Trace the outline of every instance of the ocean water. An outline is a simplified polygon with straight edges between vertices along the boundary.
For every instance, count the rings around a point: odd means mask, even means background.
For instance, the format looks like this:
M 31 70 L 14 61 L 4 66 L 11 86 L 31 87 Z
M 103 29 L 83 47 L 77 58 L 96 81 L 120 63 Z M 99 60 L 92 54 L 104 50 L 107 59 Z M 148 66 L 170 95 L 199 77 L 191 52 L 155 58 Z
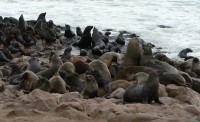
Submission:
M 47 20 L 53 20 L 55 24 L 59 24 L 64 26 L 65 24 L 69 24 L 74 27 L 79 26 L 82 28 L 86 27 L 88 25 L 93 25 L 100 29 L 105 29 L 110 28 L 118 30 L 125 30 L 136 33 L 147 42 L 150 42 L 156 45 L 156 47 L 163 47 L 162 51 L 166 51 L 168 56 L 174 59 L 178 59 L 178 52 L 182 49 L 189 47 L 195 52 L 189 54 L 200 58 L 200 0 L 0 0 L 0 15 L 4 17 L 10 17 L 10 16 L 18 18 L 23 13 L 25 20 L 37 19 L 38 15 L 43 12 L 47 12 L 46 16 Z M 171 28 L 160 28 L 156 25 L 165 25 L 173 27 Z

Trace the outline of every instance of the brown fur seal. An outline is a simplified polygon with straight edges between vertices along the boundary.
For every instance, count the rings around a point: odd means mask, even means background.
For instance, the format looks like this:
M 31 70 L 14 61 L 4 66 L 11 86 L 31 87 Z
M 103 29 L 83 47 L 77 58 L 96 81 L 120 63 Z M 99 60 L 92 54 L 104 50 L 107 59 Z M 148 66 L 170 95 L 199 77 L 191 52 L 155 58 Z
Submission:
M 22 88 L 23 89 L 28 92 L 32 91 L 33 90 L 38 87 L 38 81 L 39 79 L 37 75 L 31 71 L 25 71 L 21 76 L 19 79 L 20 81 L 20 85 Z
M 178 55 L 180 58 L 186 58 L 187 57 L 187 53 L 192 52 L 193 52 L 190 48 L 186 48 L 182 50 L 181 50 Z
M 37 72 L 41 71 L 41 66 L 39 62 L 39 59 L 34 57 L 30 59 L 29 58 L 29 62 L 28 60 L 29 64 L 27 69 L 35 73 L 39 73 Z
M 90 64 L 89 62 L 90 67 L 92 67 L 94 69 L 99 71 L 102 75 L 108 79 L 111 79 L 111 75 L 106 64 L 102 61 L 97 59 L 98 60 L 93 60 Z
M 35 88 L 45 91 L 50 92 L 52 87 L 51 84 L 47 78 L 43 77 L 39 77 L 39 80 L 37 82 L 38 86 Z
M 174 61 L 169 58 L 164 54 L 159 53 L 154 56 L 157 60 L 166 62 L 167 63 L 173 66 L 175 66 Z
M 160 70 L 164 72 L 168 72 L 177 74 L 178 72 L 178 70 L 174 67 L 165 62 L 157 60 L 158 59 L 147 59 L 147 60 L 143 62 L 142 66 L 145 66 L 153 68 L 157 70 Z
M 83 90 L 81 94 L 85 97 L 83 98 L 93 98 L 98 96 L 98 85 L 95 79 L 92 75 L 88 75 L 87 74 L 86 79 L 85 88 L 84 86 Z
M 135 74 L 139 72 L 144 72 L 148 74 L 153 70 L 155 70 L 153 68 L 142 66 L 132 66 L 122 69 L 119 70 L 115 78 L 115 80 L 120 79 L 131 81 L 132 79 L 133 81 L 134 75 Z
M 136 85 L 138 86 L 133 85 L 129 87 L 128 88 L 125 92 L 124 96 L 123 97 L 124 103 L 128 102 L 129 103 L 135 102 L 150 103 L 153 101 L 160 104 L 164 104 L 160 102 L 158 94 L 159 86 L 159 77 L 160 73 L 155 71 L 152 71 L 149 75 L 149 76 L 146 82 L 142 85 Z
M 26 24 L 26 20 L 25 22 L 24 18 L 22 14 L 19 18 L 18 29 L 22 32 L 26 31 L 27 28 Z
M 93 27 L 94 26 L 87 26 L 84 31 L 80 41 L 75 45 L 73 46 L 77 46 L 76 45 L 80 48 L 82 49 L 82 48 L 86 49 L 84 48 L 90 48 L 91 46 L 92 40 L 93 42 L 91 35 L 91 33 L 90 32 Z
M 69 91 L 70 92 L 78 91 L 80 94 L 83 88 L 83 83 L 79 76 L 80 75 L 78 75 L 75 73 L 71 75 L 70 75 L 65 72 L 59 72 L 59 74 L 64 81 L 65 81 L 68 86 L 70 86 Z
M 99 34 L 99 33 L 98 29 L 94 27 L 93 29 L 92 38 L 93 42 L 92 40 L 92 45 L 93 47 L 98 46 L 99 46 L 102 45 L 100 46 L 104 45 L 105 45 L 105 44 Z
M 191 59 L 189 59 L 179 64 L 178 69 L 179 67 L 181 71 L 187 72 L 191 72 L 192 70 L 192 68 L 193 58 Z
M 162 74 L 159 79 L 160 83 L 166 86 L 166 85 L 170 84 L 174 84 L 182 86 L 186 86 L 186 82 L 183 76 L 181 76 L 181 75 L 168 72 L 166 72 Z
M 57 54 L 56 53 L 52 53 L 52 57 L 51 55 L 50 58 L 51 66 L 47 69 L 44 70 L 37 73 L 37 75 L 39 75 L 43 77 L 47 77 L 45 78 L 50 79 L 54 74 L 58 72 L 59 67 L 63 64 L 61 60 Z
M 113 63 L 111 62 L 115 62 L 118 63 L 118 60 L 122 60 L 122 55 L 118 53 L 112 52 L 108 52 L 104 53 L 101 57 L 100 55 L 99 60 L 103 61 L 108 67 Z
M 131 84 L 131 83 L 125 80 L 116 80 L 111 82 L 107 85 L 108 89 L 109 92 L 108 93 L 110 94 L 114 91 L 119 88 L 123 88 L 125 91 Z
M 66 62 L 62 65 L 61 65 L 58 71 L 59 72 L 64 72 L 68 74 L 69 75 L 71 75 L 75 73 L 75 67 L 72 62 Z
M 137 80 L 137 85 L 142 85 L 145 81 L 146 83 L 147 78 L 148 80 L 149 75 L 147 73 L 143 72 L 139 72 L 135 74 L 136 82 Z
M 67 92 L 66 88 L 66 84 L 64 80 L 59 76 L 54 76 L 48 81 L 50 81 L 52 88 L 51 87 L 51 92 L 56 93 L 58 93 L 63 94 Z
M 142 44 L 141 46 L 139 38 L 135 37 L 131 39 L 128 44 L 127 50 L 125 54 L 124 61 L 123 59 L 122 66 L 128 67 L 126 66 L 138 66 L 140 63 L 141 56 L 143 53 Z
M 97 70 L 94 70 L 87 72 L 87 74 L 92 75 L 95 79 L 98 85 L 98 89 L 99 87 L 98 92 L 98 96 L 105 96 L 103 95 L 107 94 L 108 90 L 107 91 L 106 85 L 110 83 L 111 81 L 112 80 L 107 78 L 101 73 L 99 73 L 101 72 Z

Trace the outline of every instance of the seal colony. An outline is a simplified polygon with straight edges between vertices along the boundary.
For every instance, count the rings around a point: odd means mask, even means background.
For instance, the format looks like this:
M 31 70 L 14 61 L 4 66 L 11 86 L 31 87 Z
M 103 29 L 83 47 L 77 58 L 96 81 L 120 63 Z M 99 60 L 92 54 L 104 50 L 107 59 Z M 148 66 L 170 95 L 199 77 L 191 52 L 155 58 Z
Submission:
M 113 94 L 119 93 L 118 99 L 122 99 L 123 103 L 132 103 L 136 102 L 145 103 L 152 103 L 153 100 L 155 103 L 164 104 L 163 102 L 159 100 L 159 88 L 160 84 L 166 85 L 170 84 L 174 84 L 190 88 L 200 93 L 200 64 L 198 57 L 187 56 L 187 53 L 192 52 L 191 48 L 187 48 L 180 51 L 179 56 L 186 60 L 182 62 L 175 61 L 169 58 L 165 54 L 159 53 L 153 53 L 151 49 L 155 47 L 154 45 L 143 40 L 135 34 L 124 31 L 117 32 L 120 34 L 112 36 L 112 30 L 100 31 L 96 27 L 89 25 L 82 31 L 81 27 L 76 27 L 76 32 L 73 32 L 71 26 L 67 24 L 63 27 L 55 24 L 52 20 L 47 21 L 45 17 L 47 13 L 41 13 L 36 20 L 30 20 L 26 21 L 22 15 L 17 19 L 11 17 L 7 17 L 0 19 L 0 76 L 1 80 L 8 84 L 15 85 L 16 89 L 21 90 L 25 93 L 29 93 L 35 89 L 40 89 L 47 92 L 63 94 L 67 92 L 79 92 L 86 99 L 90 99 L 98 97 L 112 98 Z M 74 50 L 81 52 L 76 55 L 71 55 Z M 5 89 L 1 88 L 1 92 Z M 124 46 L 128 43 L 127 47 Z

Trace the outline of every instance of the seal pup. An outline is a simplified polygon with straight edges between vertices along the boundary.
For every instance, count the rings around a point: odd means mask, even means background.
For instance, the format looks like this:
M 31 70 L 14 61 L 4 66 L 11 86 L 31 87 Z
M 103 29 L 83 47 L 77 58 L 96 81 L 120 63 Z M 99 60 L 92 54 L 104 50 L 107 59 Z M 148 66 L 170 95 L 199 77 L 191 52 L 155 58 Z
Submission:
M 164 54 L 159 53 L 157 54 L 153 57 L 156 57 L 154 58 L 160 61 L 163 61 L 173 66 L 175 66 L 174 61 L 169 58 Z
M 18 28 L 21 32 L 25 32 L 27 29 L 26 21 L 25 21 L 22 13 L 21 16 L 19 18 Z
M 92 75 L 86 75 L 86 80 L 85 87 L 84 87 L 82 92 L 81 93 L 84 97 L 85 98 L 87 99 L 90 98 L 98 97 L 98 85 L 95 79 Z
M 152 71 L 149 75 L 149 76 L 147 80 L 144 84 L 140 85 L 132 85 L 129 87 L 128 88 L 125 92 L 123 98 L 123 102 L 126 103 L 126 102 L 131 103 L 135 102 L 150 103 L 153 101 L 156 103 L 162 104 L 164 103 L 160 102 L 158 94 L 159 86 L 159 76 L 161 73 L 157 71 Z
M 37 82 L 37 86 L 35 86 L 37 87 L 32 89 L 36 89 L 36 88 L 41 90 L 48 92 L 50 92 L 52 88 L 52 86 L 48 79 L 44 77 L 40 77 L 39 75 L 38 79 L 39 78 Z
M 20 88 L 24 89 L 26 92 L 31 92 L 33 90 L 38 87 L 38 81 L 39 79 L 37 75 L 31 71 L 28 71 L 28 70 L 24 72 L 19 79 L 20 83 Z
M 67 92 L 66 88 L 66 84 L 64 80 L 59 76 L 52 76 L 54 77 L 50 78 L 49 82 L 50 82 L 52 87 L 51 90 L 52 93 L 58 93 L 63 94 Z
M 71 29 L 70 25 L 66 24 L 65 27 L 66 28 L 65 31 L 64 36 L 67 38 L 71 38 L 75 36 L 75 34 Z
M 134 79 L 132 78 L 134 78 L 136 73 L 140 72 L 144 72 L 148 74 L 153 70 L 155 69 L 149 67 L 143 66 L 131 66 L 126 68 L 121 68 L 117 73 L 116 77 L 114 78 L 115 80 L 122 79 L 130 81 Z
M 106 31 L 104 35 L 101 33 L 99 33 L 101 37 L 103 42 L 106 44 L 110 43 L 109 42 L 109 35 L 112 33 L 108 31 L 107 32 Z
M 193 52 L 190 48 L 186 48 L 182 50 L 181 50 L 178 55 L 180 58 L 186 58 L 187 57 L 187 53 Z
M 70 75 L 65 72 L 59 72 L 59 74 L 64 81 L 65 81 L 68 86 L 70 86 L 69 91 L 69 92 L 73 92 L 77 91 L 77 92 L 81 93 L 81 92 L 83 89 L 83 84 L 79 76 L 75 73 L 71 75 Z
M 108 93 L 108 88 L 107 90 L 106 85 L 110 83 L 111 81 L 111 80 L 107 78 L 101 73 L 97 70 L 93 70 L 86 73 L 89 75 L 92 75 L 95 79 L 97 83 L 99 88 L 98 91 L 98 96 L 103 96 Z
M 93 42 L 92 40 L 92 45 L 93 47 L 98 46 L 102 46 L 106 44 L 103 42 L 101 37 L 100 37 L 98 29 L 95 27 L 93 29 L 92 38 Z
M 31 57 L 33 58 L 30 58 L 28 62 L 29 62 L 29 64 L 27 68 L 29 70 L 35 73 L 37 73 L 41 71 L 41 66 L 39 62 L 39 59 L 35 57 Z
M 72 49 L 72 48 L 73 47 L 70 46 L 66 47 L 66 49 L 64 51 L 63 55 L 61 57 L 62 62 L 63 60 L 63 63 L 70 60 L 72 57 L 71 53 Z
M 83 35 L 82 31 L 80 27 L 76 27 L 76 34 L 81 37 Z
M 51 52 L 50 60 L 51 66 L 47 69 L 44 70 L 37 73 L 37 75 L 39 75 L 43 77 L 47 77 L 45 78 L 50 79 L 54 74 L 58 72 L 59 67 L 63 64 L 61 60 L 57 54 L 55 52 Z
M 121 45 L 125 45 L 125 39 L 123 37 L 124 32 L 120 32 L 118 36 L 117 37 L 116 42 Z
M 131 83 L 129 81 L 123 80 L 116 80 L 111 82 L 106 86 L 108 89 L 108 93 L 110 94 L 114 91 L 119 88 L 123 88 L 125 91 L 130 85 L 131 87 Z
M 76 44 L 73 46 L 77 46 L 82 49 L 82 48 L 87 49 L 85 48 L 89 48 L 93 45 L 91 45 L 93 40 L 92 41 L 91 33 L 90 32 L 93 27 L 94 26 L 87 26 L 84 31 L 82 36 L 81 37 L 80 41 Z

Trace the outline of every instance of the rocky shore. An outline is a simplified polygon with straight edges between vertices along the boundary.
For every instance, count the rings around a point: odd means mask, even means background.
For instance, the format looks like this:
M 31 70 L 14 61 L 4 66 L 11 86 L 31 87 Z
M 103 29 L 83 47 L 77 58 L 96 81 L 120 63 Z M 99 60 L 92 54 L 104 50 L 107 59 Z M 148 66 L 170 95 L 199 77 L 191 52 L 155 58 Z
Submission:
M 112 29 L 99 30 L 92 26 L 88 26 L 83 30 L 79 27 L 76 28 L 76 32 L 72 31 L 70 25 L 60 26 L 54 24 L 52 20 L 46 21 L 45 17 L 46 13 L 41 13 L 36 20 L 25 21 L 22 14 L 18 19 L 10 17 L 0 17 L 0 109 L 0 121 L 5 122 L 15 121 L 26 122 L 33 122 L 37 121 L 46 122 L 76 122 L 80 121 L 87 122 L 93 121 L 102 122 L 129 122 L 138 121 L 144 122 L 148 121 L 159 122 L 180 122 L 184 121 L 189 122 L 196 122 L 200 121 L 200 73 L 200 63 L 198 57 L 186 56 L 192 49 L 187 49 L 180 51 L 179 57 L 186 60 L 181 62 L 170 59 L 164 53 L 158 52 L 152 52 L 152 48 L 156 48 L 154 44 L 146 42 L 135 34 L 125 31 L 118 32 Z M 152 71 L 160 75 L 153 76 L 156 80 L 152 80 Z M 126 95 L 130 91 L 130 96 Z

